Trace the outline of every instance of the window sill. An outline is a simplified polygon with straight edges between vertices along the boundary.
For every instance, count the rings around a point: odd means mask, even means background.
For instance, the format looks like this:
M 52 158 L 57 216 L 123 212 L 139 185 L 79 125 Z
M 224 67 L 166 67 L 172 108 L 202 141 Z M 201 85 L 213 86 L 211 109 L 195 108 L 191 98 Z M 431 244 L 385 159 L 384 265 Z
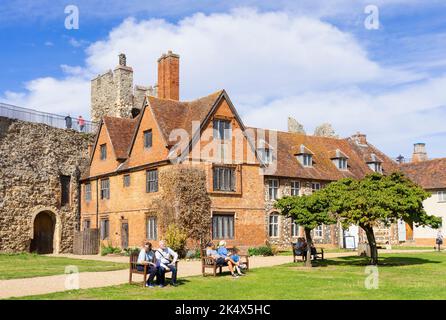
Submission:
M 238 191 L 217 191 L 213 190 L 208 192 L 210 193 L 208 194 L 221 195 L 233 195 L 238 196 L 242 195 L 242 192 Z

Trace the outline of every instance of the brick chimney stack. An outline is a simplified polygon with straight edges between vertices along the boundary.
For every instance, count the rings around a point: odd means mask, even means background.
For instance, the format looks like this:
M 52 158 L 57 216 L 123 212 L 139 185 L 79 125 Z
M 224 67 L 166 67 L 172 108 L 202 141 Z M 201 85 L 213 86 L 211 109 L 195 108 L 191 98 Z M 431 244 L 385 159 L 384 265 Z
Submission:
M 367 145 L 367 138 L 366 134 L 363 134 L 359 132 L 355 133 L 357 134 L 352 135 L 352 137 L 351 138 L 357 143 L 355 144 L 362 145 Z
M 428 159 L 426 149 L 426 144 L 424 143 L 415 143 L 414 145 L 414 149 L 412 157 L 412 162 L 416 162 L 427 161 Z
M 179 100 L 179 55 L 172 53 L 172 51 L 168 51 L 168 53 L 161 56 L 158 60 L 158 98 L 166 99 Z

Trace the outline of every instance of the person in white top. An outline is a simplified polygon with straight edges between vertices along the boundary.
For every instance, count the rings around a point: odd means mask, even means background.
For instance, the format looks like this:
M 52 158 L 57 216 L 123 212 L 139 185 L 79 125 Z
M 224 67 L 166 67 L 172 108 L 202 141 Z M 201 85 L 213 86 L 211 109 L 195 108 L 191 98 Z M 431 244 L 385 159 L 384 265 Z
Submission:
M 165 273 L 168 271 L 172 272 L 172 276 L 171 285 L 176 287 L 177 283 L 177 274 L 176 263 L 178 259 L 178 255 L 175 251 L 168 247 L 165 240 L 161 240 L 159 243 L 159 249 L 155 250 L 155 255 L 157 262 L 158 270 L 159 286 L 162 287 L 165 285 Z

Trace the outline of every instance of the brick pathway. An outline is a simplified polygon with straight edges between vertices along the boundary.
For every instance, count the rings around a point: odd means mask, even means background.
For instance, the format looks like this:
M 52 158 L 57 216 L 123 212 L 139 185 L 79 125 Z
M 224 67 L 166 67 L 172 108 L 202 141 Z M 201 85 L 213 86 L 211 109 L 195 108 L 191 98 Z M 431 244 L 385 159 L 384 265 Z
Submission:
M 66 290 L 66 284 L 70 285 L 72 276 L 62 275 L 49 276 L 23 279 L 0 280 L 0 299 L 52 293 Z M 85 272 L 79 273 L 79 285 L 80 289 L 110 286 L 123 284 L 128 282 L 128 269 L 123 270 L 102 272 Z M 292 256 L 276 256 L 272 257 L 250 257 L 250 267 L 253 268 L 273 266 L 292 262 Z M 194 261 L 187 261 L 183 260 L 179 262 L 179 277 L 195 276 L 201 274 L 201 262 L 196 260 Z M 107 256 L 103 257 L 98 255 L 92 256 L 79 256 L 68 254 L 51 256 L 60 256 L 78 259 L 106 261 L 121 262 L 128 263 L 128 257 L 116 256 Z M 326 258 L 356 255 L 356 252 L 344 252 L 342 253 L 326 253 Z M 398 251 L 394 250 L 393 253 L 403 252 L 407 253 L 426 252 L 426 250 L 414 250 L 406 251 L 402 250 Z M 134 281 L 142 281 L 142 275 L 134 275 Z M 388 250 L 380 250 L 383 253 Z

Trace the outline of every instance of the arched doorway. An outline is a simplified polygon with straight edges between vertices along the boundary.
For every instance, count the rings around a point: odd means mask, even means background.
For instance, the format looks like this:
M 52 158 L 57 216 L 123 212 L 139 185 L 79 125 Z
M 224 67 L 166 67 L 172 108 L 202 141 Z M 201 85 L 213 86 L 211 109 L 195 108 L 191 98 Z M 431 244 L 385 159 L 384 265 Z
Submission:
M 56 219 L 55 214 L 50 211 L 42 211 L 36 215 L 33 224 L 33 237 L 31 241 L 30 251 L 40 254 L 46 254 L 54 252 L 54 239 L 55 235 Z

